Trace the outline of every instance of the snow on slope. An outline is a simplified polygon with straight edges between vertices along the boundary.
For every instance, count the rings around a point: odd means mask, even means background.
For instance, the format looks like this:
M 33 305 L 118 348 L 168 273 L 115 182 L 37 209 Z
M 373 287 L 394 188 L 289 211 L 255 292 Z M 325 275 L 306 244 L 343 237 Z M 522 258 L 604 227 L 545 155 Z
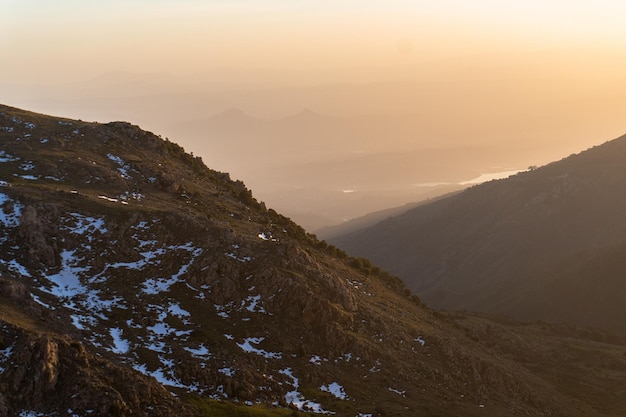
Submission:
M 182 301 L 176 299 L 174 293 L 183 289 L 196 295 L 190 298 L 206 306 L 204 313 L 231 319 L 233 314 L 248 322 L 251 316 L 269 314 L 264 307 L 265 300 L 253 284 L 248 288 L 249 294 L 244 298 L 221 305 L 212 303 L 207 297 L 211 294 L 211 287 L 206 285 L 195 288 L 185 278 L 206 251 L 193 242 L 177 243 L 162 242 L 154 232 L 160 220 L 138 221 L 130 226 L 132 243 L 135 249 L 132 254 L 117 254 L 114 249 L 119 242 L 111 238 L 111 229 L 108 218 L 73 211 L 62 215 L 58 220 L 59 236 L 59 265 L 42 270 L 32 268 L 20 248 L 15 247 L 0 254 L 0 264 L 5 265 L 14 275 L 36 281 L 38 291 L 33 291 L 32 298 L 47 308 L 68 314 L 73 326 L 87 334 L 91 343 L 123 358 L 137 371 L 153 377 L 166 386 L 220 398 L 228 398 L 222 385 L 208 387 L 192 376 L 179 374 L 181 356 L 207 364 L 215 359 L 206 345 L 191 336 L 197 326 L 194 317 Z M 278 371 L 271 377 L 292 388 L 284 396 L 285 402 L 300 410 L 326 414 L 331 413 L 318 403 L 307 399 L 299 390 L 298 379 L 290 368 L 281 367 L 280 362 L 284 356 L 283 352 L 270 350 L 262 347 L 268 339 L 265 334 L 238 340 L 231 336 L 225 339 L 245 352 L 275 362 Z M 24 206 L 7 195 L 0 194 L 0 244 L 7 244 L 10 236 L 19 226 Z M 115 290 L 109 282 L 119 276 L 142 276 L 141 280 L 128 279 L 126 284 L 134 295 L 134 299 Z M 224 258 L 239 262 L 250 262 L 253 258 L 237 254 L 241 247 L 235 244 L 231 251 L 223 254 Z M 344 391 L 337 382 L 320 387 L 339 399 L 348 399 Z M 221 362 L 218 372 L 226 377 L 233 377 L 237 372 L 237 364 Z M 9 347 L 0 353 L 0 364 L 12 353 Z M 323 363 L 320 359 L 310 363 L 314 366 Z

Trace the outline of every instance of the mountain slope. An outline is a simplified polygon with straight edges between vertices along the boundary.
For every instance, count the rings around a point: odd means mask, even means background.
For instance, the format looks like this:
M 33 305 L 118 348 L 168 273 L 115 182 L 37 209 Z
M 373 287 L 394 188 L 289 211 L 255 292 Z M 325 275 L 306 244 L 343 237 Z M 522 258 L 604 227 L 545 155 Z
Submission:
M 619 339 L 560 328 L 525 328 L 467 316 L 451 316 L 427 310 L 394 277 L 317 240 L 289 220 L 257 202 L 243 184 L 210 169 L 176 145 L 127 123 L 95 124 L 40 115 L 4 106 L 0 107 L 0 369 L 0 415 L 280 416 L 332 412 L 339 416 L 470 416 L 497 415 L 566 416 L 620 415 L 626 404 L 619 390 L 626 378 L 625 342 Z M 538 368 L 547 352 L 572 353 L 599 346 L 600 365 L 588 360 L 573 365 L 556 360 Z M 572 369 L 591 382 L 593 389 L 582 392 L 563 380 Z M 525 340 L 523 351 L 511 340 Z
M 463 309 L 509 313 L 524 319 L 564 320 L 572 323 L 599 326 L 626 333 L 626 323 L 623 319 L 626 309 L 623 303 L 624 285 L 620 267 L 597 268 L 606 260 L 615 263 L 615 251 L 621 253 L 626 241 L 626 225 L 623 221 L 623 214 L 626 209 L 626 196 L 623 192 L 626 181 L 626 136 L 552 164 L 499 181 L 493 181 L 467 190 L 459 194 L 415 209 L 365 230 L 331 240 L 351 253 L 369 258 L 377 264 L 403 277 L 408 286 L 432 306 L 449 309 Z M 593 287 L 594 299 L 585 299 Z M 582 270 L 597 271 L 582 277 Z M 612 314 L 595 312 L 612 310 Z M 568 293 L 566 301 L 561 297 Z
M 383 220 L 392 217 L 400 215 L 420 205 L 429 203 L 437 199 L 443 198 L 447 195 L 456 192 L 465 187 L 458 185 L 448 185 L 449 192 L 441 196 L 443 186 L 438 187 L 439 191 L 434 192 L 432 197 L 424 196 L 424 201 L 408 203 L 402 206 L 394 207 L 366 214 L 366 215 L 341 223 L 337 225 L 329 226 L 316 230 L 315 234 L 322 239 L 327 240 L 349 234 L 353 232 L 373 226 Z

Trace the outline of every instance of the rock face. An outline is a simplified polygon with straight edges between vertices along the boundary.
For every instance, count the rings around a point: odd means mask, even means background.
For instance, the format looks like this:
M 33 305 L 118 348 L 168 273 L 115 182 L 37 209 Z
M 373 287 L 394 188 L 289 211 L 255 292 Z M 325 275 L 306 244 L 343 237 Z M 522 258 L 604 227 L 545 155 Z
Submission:
M 1 322 L 2 343 L 1 350 L 5 359 L 1 382 L 2 390 L 1 415 L 15 415 L 23 410 L 36 410 L 40 412 L 53 414 L 63 410 L 73 410 L 69 414 L 87 415 L 91 414 L 120 416 L 135 415 L 160 415 L 179 412 L 190 415 L 189 410 L 184 407 L 180 411 L 180 404 L 160 385 L 153 380 L 143 377 L 95 356 L 86 349 L 82 343 L 68 337 L 62 337 L 35 332 L 29 333 L 6 322 Z M 138 412 L 154 405 L 159 407 L 151 412 Z
M 500 415 L 563 416 L 618 415 L 626 404 L 617 391 L 626 377 L 622 341 L 601 334 L 587 335 L 576 330 L 524 328 L 463 315 L 453 316 L 428 310 L 394 277 L 362 259 L 356 259 L 306 233 L 302 228 L 255 200 L 242 183 L 230 180 L 229 175 L 212 171 L 176 145 L 126 123 L 95 124 L 55 118 L 0 106 L 0 386 L 0 415 L 38 415 L 191 416 L 214 415 L 279 416 L 331 412 L 339 416 L 469 416 Z M 598 355 L 612 370 L 595 378 L 592 385 L 612 399 L 609 403 L 563 385 L 562 363 L 543 364 L 544 346 L 559 346 L 563 352 L 576 352 L 575 343 L 587 349 L 602 338 L 605 344 Z M 586 377 L 595 371 L 586 363 L 572 367 Z M 526 342 L 521 352 L 508 342 L 516 338 Z
M 623 214 L 626 209 L 626 195 L 622 192 L 626 183 L 626 137 L 622 137 L 540 168 L 521 173 L 504 180 L 489 182 L 389 219 L 367 229 L 332 240 L 353 255 L 368 257 L 378 265 L 402 277 L 411 290 L 417 293 L 428 305 L 438 308 L 505 313 L 524 320 L 547 320 L 578 325 L 599 327 L 626 334 L 626 312 L 623 256 L 626 245 L 626 225 L 623 221 Z
M 36 260 L 50 267 L 58 264 L 59 260 L 59 251 L 54 239 L 59 233 L 58 226 L 54 220 L 60 217 L 57 207 L 53 206 L 39 209 L 39 213 L 36 207 L 29 204 L 24 210 L 20 218 L 20 223 L 18 227 L 18 237 L 24 241 L 28 254 Z M 46 218 L 41 217 L 42 212 L 46 214 Z

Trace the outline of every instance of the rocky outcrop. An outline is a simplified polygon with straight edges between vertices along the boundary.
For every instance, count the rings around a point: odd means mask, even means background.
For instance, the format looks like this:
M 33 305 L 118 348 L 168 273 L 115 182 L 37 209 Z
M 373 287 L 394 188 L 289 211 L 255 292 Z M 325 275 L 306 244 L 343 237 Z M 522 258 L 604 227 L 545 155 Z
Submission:
M 27 205 L 24 209 L 20 219 L 20 223 L 17 230 L 18 236 L 24 242 L 30 256 L 33 261 L 40 262 L 49 267 L 58 265 L 59 259 L 59 252 L 55 237 L 59 235 L 58 224 L 59 212 L 57 206 L 36 207 L 33 205 Z
M 79 342 L 71 338 L 36 332 L 30 332 L 0 320 L 1 337 L 0 348 L 2 354 L 1 365 L 4 369 L 0 379 L 0 416 L 16 415 L 24 410 L 46 413 L 54 413 L 60 410 L 69 410 L 82 416 L 86 414 L 120 416 L 143 415 L 147 416 L 190 415 L 190 410 L 179 404 L 171 394 L 153 380 L 148 379 L 137 373 L 113 364 L 107 360 L 93 355 Z

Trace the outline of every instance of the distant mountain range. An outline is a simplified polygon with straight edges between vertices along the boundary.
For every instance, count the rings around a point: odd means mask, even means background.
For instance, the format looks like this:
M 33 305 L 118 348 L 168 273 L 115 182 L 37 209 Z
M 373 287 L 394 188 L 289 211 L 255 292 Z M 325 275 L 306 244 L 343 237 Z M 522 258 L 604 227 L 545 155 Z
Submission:
M 317 239 L 293 222 L 258 202 L 244 184 L 209 168 L 178 145 L 125 122 L 99 124 L 42 115 L 0 105 L 0 416 L 213 416 L 279 417 L 330 414 L 342 417 L 421 416 L 621 416 L 626 405 L 622 392 L 626 379 L 626 340 L 601 331 L 540 324 L 527 325 L 470 314 L 448 314 L 427 309 L 396 277 Z
M 391 206 L 417 202 L 466 187 L 460 183 L 478 177 L 492 166 L 518 166 L 521 152 L 509 152 L 504 148 L 488 145 L 469 146 L 458 142 L 442 140 L 435 145 L 427 143 L 427 133 L 421 130 L 421 117 L 414 115 L 375 115 L 368 117 L 336 117 L 305 109 L 287 117 L 272 119 L 255 118 L 238 108 L 232 108 L 206 118 L 181 122 L 172 127 L 184 137 L 196 139 L 195 149 L 221 167 L 232 167 L 256 190 L 265 198 L 299 221 L 311 232 L 324 226 L 335 225 Z M 353 191 L 353 195 L 345 195 L 344 190 Z
M 524 169 L 529 165 L 543 164 L 563 154 L 589 146 L 589 132 L 609 137 L 618 131 L 619 110 L 590 114 L 587 97 L 575 97 L 565 90 L 558 100 L 552 93 L 537 109 L 537 103 L 520 98 L 530 92 L 508 79 L 485 79 L 460 91 L 459 80 L 448 71 L 423 72 L 428 70 L 422 67 L 396 73 L 388 69 L 373 71 L 305 71 L 223 68 L 196 74 L 133 73 L 111 72 L 92 79 L 62 84 L 40 85 L 12 85 L 0 83 L 0 97 L 24 107 L 44 112 L 52 111 L 88 121 L 131 120 L 145 128 L 177 142 L 197 155 L 214 169 L 237 173 L 255 192 L 256 196 L 311 231 L 391 207 L 398 206 L 432 197 L 439 187 L 419 187 L 414 184 L 456 183 L 468 181 L 485 173 Z M 489 98 L 513 87 L 517 94 L 511 94 L 505 102 L 494 102 L 488 111 L 476 104 L 476 97 Z M 581 106 L 575 112 L 560 110 L 562 97 Z M 355 195 L 344 195 L 344 189 L 357 190 Z
M 504 313 L 525 320 L 546 320 L 601 327 L 626 334 L 626 238 L 626 192 L 626 137 L 622 137 L 564 159 L 505 179 L 475 186 L 460 193 L 416 208 L 368 228 L 330 240 L 351 254 L 369 258 L 376 264 L 402 277 L 411 290 L 418 294 L 427 304 L 436 308 Z

